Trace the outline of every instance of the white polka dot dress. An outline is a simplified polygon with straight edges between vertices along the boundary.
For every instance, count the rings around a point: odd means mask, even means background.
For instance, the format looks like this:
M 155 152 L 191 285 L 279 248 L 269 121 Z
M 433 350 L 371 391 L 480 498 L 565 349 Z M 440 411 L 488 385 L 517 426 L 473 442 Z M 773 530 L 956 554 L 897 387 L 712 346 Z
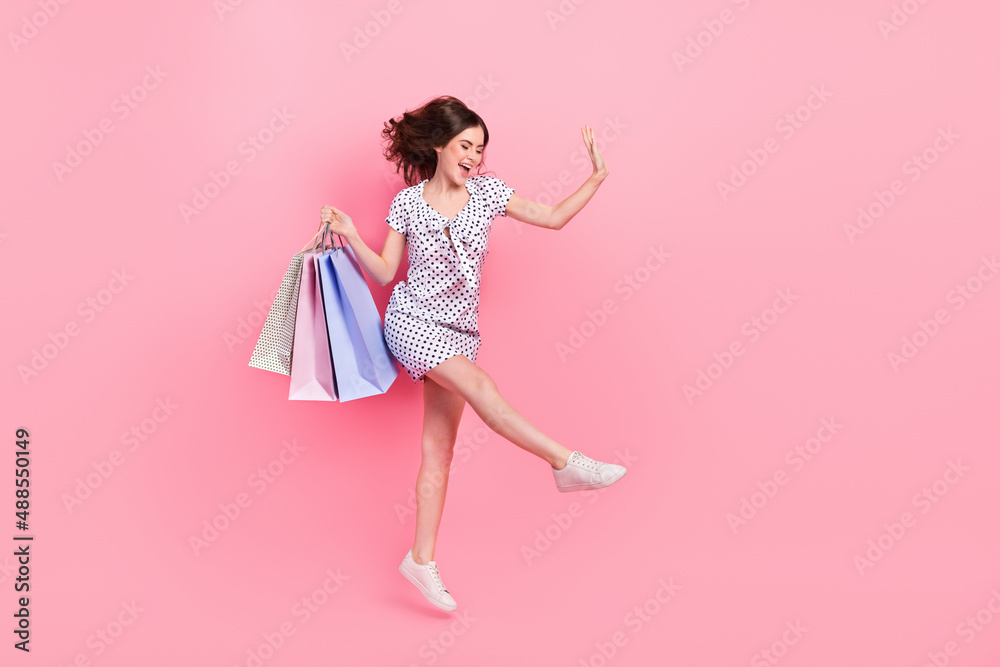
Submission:
M 409 266 L 407 277 L 394 286 L 386 309 L 384 331 L 387 346 L 414 382 L 421 380 L 427 371 L 454 355 L 464 355 L 475 364 L 481 340 L 478 325 L 480 282 L 484 262 L 489 250 L 488 245 L 492 222 L 496 214 L 505 215 L 505 207 L 514 191 L 498 178 L 483 175 L 467 178 L 465 184 L 470 194 L 469 202 L 451 221 L 436 210 L 422 197 L 426 180 L 399 192 L 393 200 L 386 221 L 391 228 L 406 235 Z

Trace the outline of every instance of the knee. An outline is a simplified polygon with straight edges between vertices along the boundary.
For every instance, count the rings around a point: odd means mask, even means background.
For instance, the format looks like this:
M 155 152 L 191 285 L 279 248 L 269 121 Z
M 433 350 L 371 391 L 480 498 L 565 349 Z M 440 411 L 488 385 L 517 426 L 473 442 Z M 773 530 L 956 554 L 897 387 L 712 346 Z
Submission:
M 438 468 L 449 468 L 453 458 L 456 437 L 438 436 L 425 436 L 422 442 L 422 458 L 425 463 Z
M 473 400 L 477 399 L 490 399 L 499 396 L 499 390 L 497 384 L 489 374 L 481 370 L 474 374 L 468 387 L 469 398 Z

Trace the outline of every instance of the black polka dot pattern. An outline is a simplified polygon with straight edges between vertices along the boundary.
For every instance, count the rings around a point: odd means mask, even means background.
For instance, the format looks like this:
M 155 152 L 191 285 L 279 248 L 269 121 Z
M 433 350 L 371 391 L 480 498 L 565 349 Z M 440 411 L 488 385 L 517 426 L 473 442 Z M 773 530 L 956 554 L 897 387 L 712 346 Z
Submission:
M 489 251 L 488 245 L 492 221 L 497 214 L 505 215 L 505 208 L 514 190 L 497 177 L 475 176 L 465 180 L 471 199 L 451 221 L 436 210 L 422 197 L 426 180 L 399 192 L 393 200 L 386 221 L 392 229 L 404 234 L 407 240 L 409 267 L 406 279 L 398 282 L 393 289 L 386 309 L 384 329 L 387 346 L 414 382 L 421 380 L 427 371 L 454 355 L 464 355 L 475 363 L 481 340 L 478 323 L 481 270 Z
M 291 376 L 291 361 L 293 349 L 293 337 L 304 250 L 293 256 L 270 310 L 249 362 L 249 366 Z

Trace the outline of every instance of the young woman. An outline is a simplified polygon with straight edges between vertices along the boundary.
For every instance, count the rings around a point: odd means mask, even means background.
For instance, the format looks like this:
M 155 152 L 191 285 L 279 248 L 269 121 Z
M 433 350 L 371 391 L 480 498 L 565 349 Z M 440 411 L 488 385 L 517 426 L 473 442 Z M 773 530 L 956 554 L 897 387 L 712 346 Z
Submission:
M 322 207 L 320 220 L 348 242 L 365 271 L 383 287 L 394 279 L 407 243 L 409 266 L 407 278 L 394 285 L 385 315 L 384 332 L 387 346 L 414 382 L 423 381 L 422 459 L 417 478 L 417 508 L 415 538 L 399 569 L 433 605 L 451 612 L 457 605 L 442 580 L 433 553 L 443 511 L 449 472 L 460 421 L 466 401 L 493 431 L 550 464 L 559 492 L 603 488 L 619 480 L 627 472 L 623 466 L 599 462 L 566 448 L 537 429 L 504 399 L 490 375 L 475 364 L 481 341 L 478 326 L 480 279 L 494 216 L 499 214 L 547 229 L 560 230 L 587 204 L 609 172 L 589 126 L 581 130 L 593 164 L 593 173 L 578 190 L 559 203 L 548 207 L 517 196 L 500 178 L 474 174 L 481 165 L 489 136 L 484 120 L 456 98 L 443 95 L 384 124 L 385 156 L 402 170 L 407 186 L 393 198 L 386 221 L 390 229 L 380 255 L 363 242 L 350 216 L 332 206 Z

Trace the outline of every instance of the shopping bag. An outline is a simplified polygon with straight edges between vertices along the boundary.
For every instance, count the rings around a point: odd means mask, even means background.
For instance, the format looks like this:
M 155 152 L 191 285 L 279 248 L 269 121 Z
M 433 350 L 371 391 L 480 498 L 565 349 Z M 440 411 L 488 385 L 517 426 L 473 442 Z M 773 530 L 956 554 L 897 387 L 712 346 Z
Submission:
M 346 290 L 334 268 L 333 255 L 345 252 L 342 246 L 317 255 L 314 259 L 320 278 L 323 306 L 326 319 L 338 398 L 341 402 L 385 393 L 395 376 L 384 381 L 379 378 L 375 363 L 365 341 L 365 337 Z M 370 324 L 366 319 L 364 328 L 371 329 Z M 383 371 L 382 375 L 387 377 L 390 373 Z M 379 317 L 376 309 L 375 318 Z M 382 322 L 378 319 L 379 328 Z
M 293 256 L 263 325 L 248 365 L 252 367 L 287 375 L 291 374 L 291 361 L 296 311 L 303 260 L 303 251 Z
M 385 341 L 383 323 L 356 256 L 352 248 L 345 244 L 329 255 L 344 301 L 344 309 L 349 322 L 348 330 L 351 334 L 362 377 L 366 378 L 383 392 L 387 390 L 399 374 L 399 368 Z
M 289 400 L 308 400 L 337 401 L 338 397 L 333 374 L 331 353 L 318 273 L 316 269 L 315 259 L 323 250 L 306 252 L 303 257 L 302 271 L 296 316 L 289 396 Z

